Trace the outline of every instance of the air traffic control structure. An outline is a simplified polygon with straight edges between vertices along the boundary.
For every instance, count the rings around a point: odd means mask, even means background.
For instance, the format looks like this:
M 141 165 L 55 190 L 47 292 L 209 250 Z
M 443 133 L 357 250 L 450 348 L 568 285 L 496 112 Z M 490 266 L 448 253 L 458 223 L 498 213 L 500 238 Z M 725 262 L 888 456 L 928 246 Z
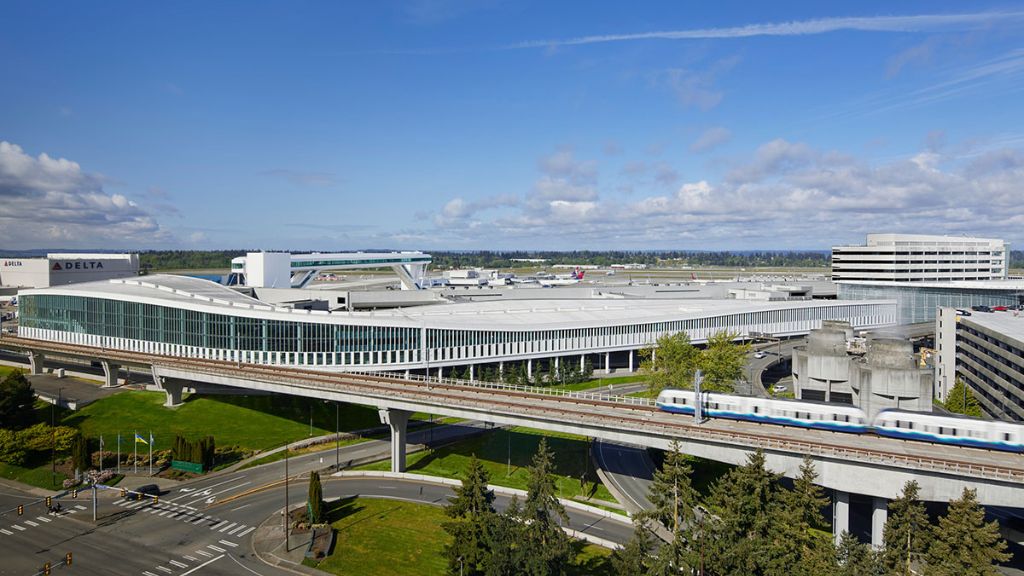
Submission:
M 295 254 L 280 252 L 251 252 L 246 255 L 232 259 L 228 284 L 264 288 L 302 288 L 323 272 L 375 268 L 392 268 L 398 276 L 403 290 L 422 289 L 425 285 L 425 272 L 432 259 L 430 255 L 421 252 L 357 253 L 321 253 Z

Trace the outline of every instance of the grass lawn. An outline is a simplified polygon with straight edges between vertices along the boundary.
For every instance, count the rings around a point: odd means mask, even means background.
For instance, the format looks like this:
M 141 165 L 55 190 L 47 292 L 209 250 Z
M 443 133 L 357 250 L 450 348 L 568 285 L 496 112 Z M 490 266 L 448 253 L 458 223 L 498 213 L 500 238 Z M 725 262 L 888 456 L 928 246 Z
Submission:
M 631 375 L 629 376 L 624 376 L 592 379 L 581 383 L 549 387 L 554 390 L 580 391 L 617 384 L 643 382 L 646 376 L 638 375 Z
M 56 474 L 56 485 L 52 480 L 52 469 L 49 454 L 40 454 L 25 464 L 25 466 L 21 466 L 0 462 L 0 477 L 45 489 L 59 489 L 66 477 L 60 470 Z
M 163 407 L 165 395 L 159 392 L 128 391 L 102 399 L 62 418 L 62 424 L 78 427 L 89 439 L 104 436 L 107 449 L 114 449 L 118 432 L 122 437 L 122 451 L 131 451 L 133 430 L 146 438 L 152 430 L 156 450 L 169 449 L 176 433 L 192 439 L 213 434 L 218 447 L 236 445 L 245 450 L 264 450 L 303 438 L 331 433 L 335 430 L 335 405 L 318 400 L 291 396 L 191 396 L 178 408 Z M 373 408 L 340 403 L 340 427 L 344 431 L 380 425 L 377 411 Z M 312 412 L 312 431 L 309 423 Z
M 0 378 L 4 377 L 16 370 L 19 369 L 11 366 L 0 365 Z
M 338 447 L 344 447 L 364 442 L 375 437 L 361 437 L 361 438 L 342 439 L 336 446 L 335 442 L 329 442 L 287 452 L 289 457 L 293 457 L 304 454 L 322 452 L 326 455 L 333 456 L 333 451 Z M 239 470 L 243 470 L 249 468 L 282 460 L 285 458 L 286 453 L 283 449 L 254 460 L 240 467 Z
M 332 503 L 328 515 L 336 532 L 336 541 L 332 553 L 318 564 L 310 564 L 321 570 L 338 575 L 370 575 L 374 576 L 397 575 L 408 576 L 445 574 L 447 566 L 443 553 L 444 545 L 450 542 L 450 538 L 441 527 L 446 518 L 441 507 L 408 502 L 366 498 L 349 498 Z M 575 565 L 567 573 L 572 576 L 594 575 L 608 576 L 612 574 L 609 560 L 610 551 L 599 547 L 579 544 Z
M 513 488 L 526 489 L 527 469 L 542 437 L 547 436 L 549 449 L 554 453 L 556 481 L 560 498 L 572 498 L 580 496 L 615 501 L 612 496 L 597 478 L 589 457 L 589 445 L 585 438 L 523 428 L 512 428 L 511 430 L 497 429 L 485 434 L 430 451 L 407 455 L 407 472 L 450 478 L 462 479 L 472 453 L 479 458 L 490 474 L 490 483 Z M 383 461 L 359 467 L 368 470 L 390 470 L 390 461 Z M 581 487 L 580 478 L 586 471 L 585 484 Z M 509 452 L 511 448 L 511 474 L 509 474 Z

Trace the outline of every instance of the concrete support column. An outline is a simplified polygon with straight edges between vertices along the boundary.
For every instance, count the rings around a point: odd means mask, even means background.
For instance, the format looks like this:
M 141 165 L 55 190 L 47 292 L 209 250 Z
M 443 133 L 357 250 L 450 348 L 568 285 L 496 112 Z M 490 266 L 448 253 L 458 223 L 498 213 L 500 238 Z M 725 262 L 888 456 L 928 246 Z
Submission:
M 655 366 L 656 362 L 656 348 L 652 348 L 651 357 L 651 366 L 652 370 Z
M 533 368 L 532 370 L 533 364 L 532 359 L 528 359 L 527 362 L 527 374 L 528 380 L 532 380 L 533 376 Z
M 474 365 L 470 363 L 469 368 L 469 378 L 470 382 L 475 382 L 475 376 Z
M 410 370 L 408 369 L 406 369 L 404 375 L 404 376 L 407 381 L 410 377 Z
M 182 395 L 184 384 L 180 382 L 170 382 L 165 379 L 161 384 L 161 388 L 165 391 L 166 397 L 164 407 L 174 407 L 182 405 Z
M 611 373 L 610 366 L 610 352 L 606 352 L 605 355 L 604 370 L 605 374 L 609 374 Z
M 503 361 L 499 361 L 498 371 L 499 373 L 499 380 L 502 380 L 504 375 L 504 363 Z
M 387 424 L 390 428 L 391 434 L 391 472 L 405 472 L 406 468 L 406 433 L 408 420 L 412 413 L 404 410 L 385 408 L 380 408 L 379 413 L 380 419 L 383 424 Z
M 628 362 L 629 368 L 629 372 L 633 372 L 634 370 L 634 350 L 630 349 L 629 352 L 629 357 Z
M 581 373 L 585 368 L 585 355 L 581 355 L 580 358 L 580 366 L 579 368 Z
M 108 361 L 104 360 L 100 362 L 104 371 L 105 380 L 103 386 L 105 388 L 117 387 L 120 365 L 114 364 Z
M 834 502 L 833 519 L 833 532 L 835 545 L 838 545 L 842 534 L 849 531 L 849 493 L 836 490 L 833 493 Z
M 554 371 L 557 373 L 559 369 L 559 357 L 555 356 L 553 360 Z
M 40 352 L 30 351 L 28 354 L 28 358 L 30 365 L 30 375 L 38 375 L 43 373 L 45 359 L 45 355 Z
M 887 506 L 888 502 L 886 498 L 873 497 L 872 502 L 871 531 L 871 543 L 873 548 L 878 549 L 882 549 L 884 542 L 883 538 L 885 525 L 887 518 Z
M 438 383 L 439 381 L 440 383 L 443 377 L 443 367 L 438 367 L 437 372 Z

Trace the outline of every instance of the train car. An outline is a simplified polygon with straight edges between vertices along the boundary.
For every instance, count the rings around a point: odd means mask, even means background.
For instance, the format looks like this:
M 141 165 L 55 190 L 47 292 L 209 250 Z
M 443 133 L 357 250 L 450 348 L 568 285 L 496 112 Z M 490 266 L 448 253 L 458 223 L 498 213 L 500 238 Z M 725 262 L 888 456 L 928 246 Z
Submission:
M 868 428 L 866 416 L 858 407 L 800 401 L 767 399 L 711 393 L 705 393 L 702 405 L 704 415 L 711 417 L 794 426 L 852 433 L 865 433 Z M 659 409 L 671 413 L 695 414 L 695 392 L 687 390 L 666 389 L 659 394 L 656 404 Z
M 985 420 L 960 416 L 954 416 L 892 410 L 885 410 L 878 414 L 873 423 L 873 430 L 879 435 L 903 439 L 1024 453 L 1024 425 L 1009 422 Z

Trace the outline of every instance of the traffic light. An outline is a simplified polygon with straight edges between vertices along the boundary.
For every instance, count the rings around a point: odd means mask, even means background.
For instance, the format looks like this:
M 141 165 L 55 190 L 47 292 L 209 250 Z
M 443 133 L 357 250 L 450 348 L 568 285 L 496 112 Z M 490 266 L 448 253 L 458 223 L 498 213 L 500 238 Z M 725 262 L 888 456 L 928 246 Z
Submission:
M 158 504 L 159 498 L 158 496 L 153 496 L 153 502 L 154 504 Z
M 45 576 L 49 576 L 51 572 L 51 564 L 50 562 L 46 562 L 43 566 L 43 575 Z
M 123 498 L 127 496 L 127 491 L 125 488 L 121 488 L 120 492 L 120 496 Z
M 67 552 L 65 558 L 65 565 L 67 566 L 71 566 L 72 564 L 72 554 L 71 552 Z
M 45 496 L 45 503 L 48 508 L 51 507 L 52 503 L 52 498 L 51 496 L 47 496 L 46 498 Z
M 17 514 L 20 516 L 24 514 L 24 505 L 20 504 L 17 507 Z
M 78 490 L 77 488 L 73 488 L 71 492 L 72 498 L 77 498 L 78 494 Z

